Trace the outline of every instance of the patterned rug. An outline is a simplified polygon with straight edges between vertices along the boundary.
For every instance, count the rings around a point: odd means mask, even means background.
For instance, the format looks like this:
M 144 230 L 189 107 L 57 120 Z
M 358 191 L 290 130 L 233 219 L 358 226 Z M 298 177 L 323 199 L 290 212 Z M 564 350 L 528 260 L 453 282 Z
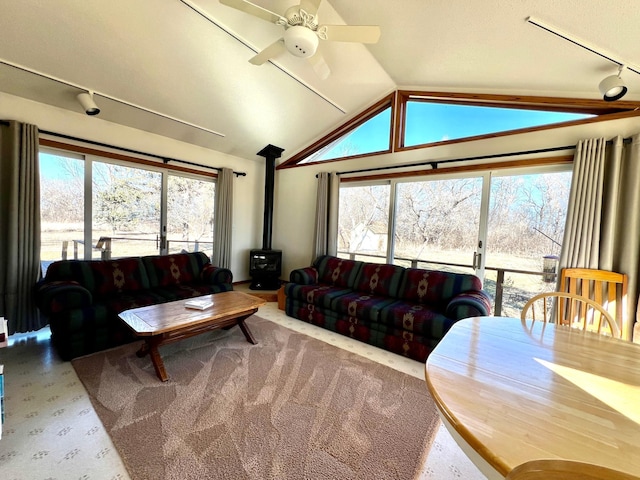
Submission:
M 72 364 L 87 390 L 92 403 L 133 479 L 411 479 L 418 475 L 439 426 L 437 411 L 424 381 L 252 315 L 247 322 L 259 344 L 248 344 L 239 328 L 215 331 L 162 347 L 161 352 L 169 378 L 167 382 L 159 382 L 148 357 L 139 358 L 135 355 L 139 342 L 73 360 Z

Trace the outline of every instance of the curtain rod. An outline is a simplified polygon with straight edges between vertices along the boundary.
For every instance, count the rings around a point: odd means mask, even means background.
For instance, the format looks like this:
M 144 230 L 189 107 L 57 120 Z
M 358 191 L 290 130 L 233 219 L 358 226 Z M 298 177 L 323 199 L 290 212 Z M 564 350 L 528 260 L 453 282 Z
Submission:
M 67 139 L 104 147 L 111 148 L 135 154 L 148 156 L 160 159 L 166 164 L 169 162 L 176 162 L 188 165 L 220 171 L 222 168 L 204 165 L 178 159 L 171 158 L 126 148 L 90 140 L 88 140 L 72 136 L 39 129 L 40 133 Z M 233 171 L 233 174 L 239 177 L 242 176 L 246 176 L 246 172 L 239 172 Z M 0 119 L 0 124 L 6 125 L 10 125 L 9 121 Z
M 350 174 L 384 170 L 402 168 L 406 168 L 429 165 L 435 170 L 436 170 L 439 164 L 475 160 L 499 158 L 510 156 L 515 156 L 550 152 L 575 149 L 575 146 L 566 146 L 552 147 L 544 149 L 533 150 L 495 154 L 467 157 L 455 159 L 450 159 L 438 161 L 427 161 L 410 164 L 397 165 L 373 168 L 340 172 L 336 172 L 336 175 Z M 631 137 L 622 139 L 624 144 L 629 144 L 631 141 Z M 609 145 L 613 144 L 613 140 L 609 140 L 605 143 Z
M 116 149 L 130 153 L 152 157 L 160 159 L 166 164 L 170 162 L 175 162 L 198 167 L 210 169 L 217 171 L 221 171 L 221 168 L 196 163 L 148 153 L 140 151 L 112 145 L 91 140 L 88 140 L 72 136 L 44 130 L 39 130 L 40 133 L 54 136 L 62 138 L 81 142 L 103 147 Z M 246 172 L 239 172 L 233 171 L 233 174 L 237 176 L 246 176 Z
M 364 169 L 340 172 L 336 172 L 337 175 L 368 172 L 401 168 L 406 168 L 430 165 L 435 171 L 440 163 L 441 164 L 465 161 L 489 159 L 540 153 L 573 149 L 576 147 L 572 145 L 568 146 L 553 147 L 542 149 L 494 154 L 485 155 L 443 160 L 435 161 L 426 161 L 409 164 L 396 165 Z

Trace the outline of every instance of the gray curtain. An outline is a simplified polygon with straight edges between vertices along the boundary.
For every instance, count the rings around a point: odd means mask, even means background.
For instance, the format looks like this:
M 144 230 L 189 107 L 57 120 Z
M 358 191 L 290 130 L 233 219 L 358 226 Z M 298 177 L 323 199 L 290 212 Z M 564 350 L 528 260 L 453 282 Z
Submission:
M 583 140 L 577 144 L 574 160 L 573 177 L 564 238 L 559 267 L 590 268 L 620 272 L 628 275 L 628 300 L 627 311 L 630 317 L 625 333 L 629 339 L 633 336 L 635 317 L 631 312 L 636 312 L 638 305 L 638 275 L 640 270 L 640 178 L 640 133 L 625 142 L 620 135 L 608 143 L 604 138 Z M 640 341 L 640 328 L 636 324 L 634 341 Z
M 233 208 L 233 170 L 228 168 L 222 168 L 218 174 L 216 186 L 214 242 L 213 248 L 212 263 L 217 266 L 227 268 L 231 268 L 232 238 Z
M 339 179 L 335 173 L 322 172 L 318 174 L 315 224 L 314 243 L 314 247 L 312 261 L 321 255 L 337 255 L 338 208 L 339 190 Z
M 46 324 L 40 317 L 34 301 L 33 290 L 34 286 L 41 276 L 40 253 L 40 194 L 38 153 L 39 145 L 38 131 L 37 126 L 10 121 L 0 123 L 0 315 L 8 320 L 9 334 L 38 330 Z

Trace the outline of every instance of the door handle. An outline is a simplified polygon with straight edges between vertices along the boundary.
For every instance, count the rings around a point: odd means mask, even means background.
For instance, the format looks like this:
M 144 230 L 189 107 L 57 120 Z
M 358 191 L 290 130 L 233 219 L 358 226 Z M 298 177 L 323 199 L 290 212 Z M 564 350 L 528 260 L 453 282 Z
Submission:
M 477 252 L 474 252 L 473 256 L 472 267 L 475 271 L 481 264 L 482 254 Z

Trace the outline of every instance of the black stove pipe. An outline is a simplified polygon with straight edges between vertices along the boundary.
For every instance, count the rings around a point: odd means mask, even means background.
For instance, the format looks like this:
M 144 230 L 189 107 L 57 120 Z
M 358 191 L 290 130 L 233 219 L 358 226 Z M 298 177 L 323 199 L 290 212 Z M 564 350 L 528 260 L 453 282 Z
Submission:
M 263 226 L 263 237 L 262 250 L 271 250 L 272 242 L 273 218 L 274 196 L 275 166 L 275 160 L 280 157 L 284 149 L 270 144 L 257 153 L 257 155 L 265 157 L 266 162 L 265 179 L 264 215 Z

